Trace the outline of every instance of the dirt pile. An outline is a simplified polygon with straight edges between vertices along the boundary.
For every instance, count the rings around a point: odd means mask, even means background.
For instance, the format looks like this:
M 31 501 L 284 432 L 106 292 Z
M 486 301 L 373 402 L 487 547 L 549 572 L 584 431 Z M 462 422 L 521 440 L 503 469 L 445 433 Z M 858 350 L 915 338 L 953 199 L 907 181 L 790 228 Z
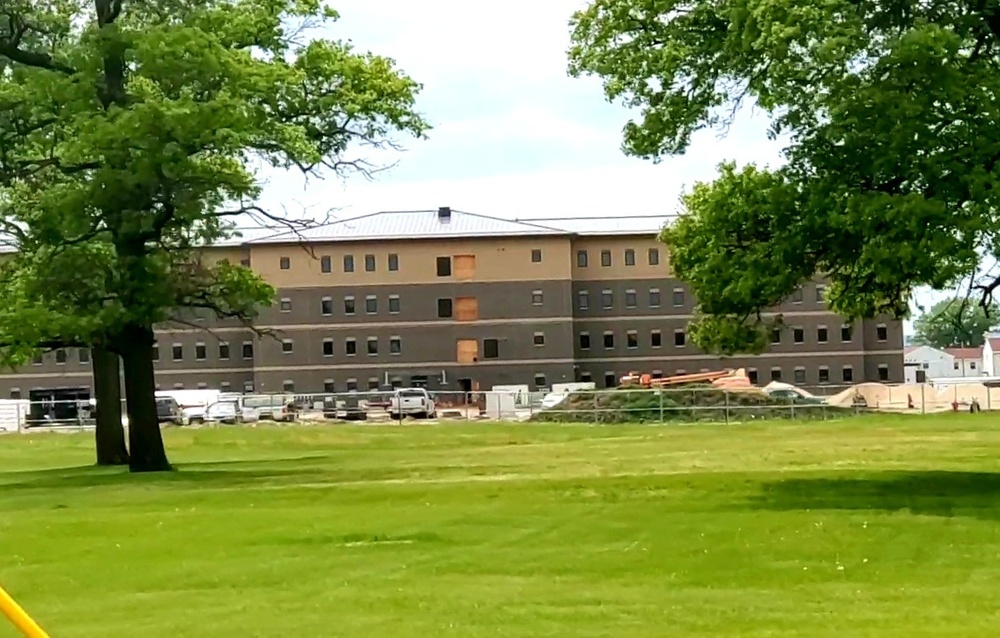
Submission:
M 759 389 L 727 390 L 708 384 L 690 384 L 661 390 L 621 387 L 613 391 L 587 392 L 574 392 L 554 407 L 535 414 L 530 420 L 538 422 L 609 423 L 711 422 L 739 422 L 766 419 L 823 419 L 855 415 L 856 409 L 849 407 L 805 404 L 782 399 L 773 399 Z

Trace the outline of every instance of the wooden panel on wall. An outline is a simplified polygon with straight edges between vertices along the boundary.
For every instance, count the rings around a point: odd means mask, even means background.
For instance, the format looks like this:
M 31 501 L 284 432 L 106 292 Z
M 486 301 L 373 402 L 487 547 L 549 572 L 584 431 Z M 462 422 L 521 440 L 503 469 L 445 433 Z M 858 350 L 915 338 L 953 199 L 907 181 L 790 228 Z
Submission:
M 478 300 L 474 297 L 457 297 L 454 302 L 455 318 L 458 321 L 474 321 L 478 320 Z
M 476 259 L 475 255 L 455 255 L 453 259 L 453 275 L 456 279 L 465 280 L 469 280 L 474 279 L 476 267 Z
M 457 363 L 475 363 L 478 358 L 478 340 L 470 340 L 465 339 L 457 341 Z

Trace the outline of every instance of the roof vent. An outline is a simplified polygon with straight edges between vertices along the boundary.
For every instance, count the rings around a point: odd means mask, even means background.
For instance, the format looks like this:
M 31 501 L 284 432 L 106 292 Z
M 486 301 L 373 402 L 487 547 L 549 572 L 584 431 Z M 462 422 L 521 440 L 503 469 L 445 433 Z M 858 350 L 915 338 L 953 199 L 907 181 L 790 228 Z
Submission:
M 450 207 L 439 207 L 438 212 L 438 219 L 443 222 L 447 222 L 451 220 L 452 211 Z

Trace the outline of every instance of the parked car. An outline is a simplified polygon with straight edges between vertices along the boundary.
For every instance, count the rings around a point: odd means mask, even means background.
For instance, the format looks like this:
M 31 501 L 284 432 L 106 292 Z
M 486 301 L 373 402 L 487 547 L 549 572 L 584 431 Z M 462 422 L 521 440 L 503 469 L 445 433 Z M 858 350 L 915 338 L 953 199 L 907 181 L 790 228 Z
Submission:
M 399 419 L 405 416 L 411 416 L 415 418 L 434 418 L 436 414 L 436 405 L 429 392 L 423 388 L 409 388 L 397 390 L 391 399 L 388 411 L 392 419 Z
M 156 397 L 157 414 L 159 423 L 173 423 L 177 425 L 186 425 L 188 421 L 183 412 L 178 402 L 173 397 Z
M 294 421 L 298 413 L 298 409 L 295 404 L 295 397 L 291 395 L 257 395 L 246 397 L 243 401 L 243 413 L 247 413 L 247 408 L 252 409 L 255 415 L 261 420 L 286 421 Z
M 205 422 L 210 423 L 222 423 L 235 424 L 243 421 L 241 409 L 236 402 L 228 401 L 221 401 L 209 405 L 204 414 Z
M 773 399 L 777 399 L 789 402 L 789 403 L 799 405 L 821 405 L 827 403 L 825 398 L 804 394 L 791 389 L 778 389 L 768 392 L 768 396 Z
M 323 398 L 323 414 L 325 418 L 336 419 L 342 419 L 350 421 L 362 421 L 368 419 L 367 404 L 358 394 L 350 394 L 337 397 L 332 396 Z

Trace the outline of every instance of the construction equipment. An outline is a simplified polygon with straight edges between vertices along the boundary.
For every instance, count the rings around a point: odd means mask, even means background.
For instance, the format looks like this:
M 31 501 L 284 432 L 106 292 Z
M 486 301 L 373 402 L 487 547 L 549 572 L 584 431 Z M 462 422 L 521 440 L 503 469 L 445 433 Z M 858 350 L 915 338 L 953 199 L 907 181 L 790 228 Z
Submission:
M 644 388 L 656 388 L 668 386 L 674 386 L 693 383 L 709 383 L 716 387 L 729 388 L 749 388 L 753 387 L 743 369 L 685 374 L 659 378 L 654 378 L 651 374 L 632 371 L 622 377 L 620 381 L 623 386 L 638 386 Z

